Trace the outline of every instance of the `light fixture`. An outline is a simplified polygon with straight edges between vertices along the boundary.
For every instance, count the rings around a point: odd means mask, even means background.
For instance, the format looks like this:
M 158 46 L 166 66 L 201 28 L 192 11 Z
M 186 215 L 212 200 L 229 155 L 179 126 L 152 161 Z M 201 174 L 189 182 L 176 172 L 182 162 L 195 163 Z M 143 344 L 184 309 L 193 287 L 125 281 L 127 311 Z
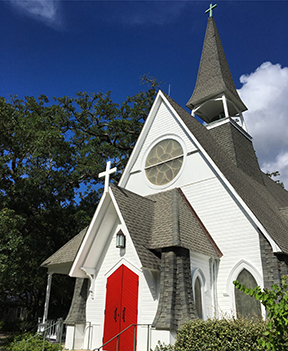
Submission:
M 126 238 L 122 231 L 120 229 L 119 231 L 116 235 L 116 248 L 125 248 Z

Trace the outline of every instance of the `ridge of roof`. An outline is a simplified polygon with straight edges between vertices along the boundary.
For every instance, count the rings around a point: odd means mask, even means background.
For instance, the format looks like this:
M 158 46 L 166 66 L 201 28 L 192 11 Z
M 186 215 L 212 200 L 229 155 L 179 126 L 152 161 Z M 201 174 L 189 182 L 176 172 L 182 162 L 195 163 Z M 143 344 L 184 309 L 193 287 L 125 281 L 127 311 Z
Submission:
M 213 17 L 209 17 L 208 20 L 204 42 L 201 56 L 197 78 L 195 87 L 191 97 L 188 101 L 186 106 L 191 110 L 196 105 L 200 104 L 206 100 L 219 95 L 225 92 L 231 93 L 235 99 L 234 101 L 237 105 L 240 111 L 245 111 L 247 108 L 237 93 L 230 69 L 226 58 L 219 34 Z

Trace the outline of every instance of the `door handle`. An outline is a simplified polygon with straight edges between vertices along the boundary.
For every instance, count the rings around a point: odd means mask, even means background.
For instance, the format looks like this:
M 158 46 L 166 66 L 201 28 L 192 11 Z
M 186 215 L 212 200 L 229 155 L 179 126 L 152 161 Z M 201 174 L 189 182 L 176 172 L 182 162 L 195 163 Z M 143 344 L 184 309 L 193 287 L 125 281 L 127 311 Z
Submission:
M 122 312 L 122 317 L 124 323 L 125 321 L 125 314 L 126 308 L 125 306 Z
M 114 311 L 114 319 L 116 323 L 117 321 L 117 307 Z

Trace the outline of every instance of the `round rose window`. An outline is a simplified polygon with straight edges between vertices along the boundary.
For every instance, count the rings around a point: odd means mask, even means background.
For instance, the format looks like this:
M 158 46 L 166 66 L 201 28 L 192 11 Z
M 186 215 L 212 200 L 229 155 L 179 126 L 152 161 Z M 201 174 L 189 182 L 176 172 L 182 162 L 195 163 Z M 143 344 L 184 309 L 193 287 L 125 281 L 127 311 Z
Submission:
M 183 151 L 180 143 L 175 140 L 171 139 L 167 139 L 160 142 L 154 146 L 148 155 L 145 165 L 145 169 L 146 175 L 148 179 L 152 184 L 157 185 L 164 185 L 168 183 L 174 179 L 180 170 L 183 162 Z

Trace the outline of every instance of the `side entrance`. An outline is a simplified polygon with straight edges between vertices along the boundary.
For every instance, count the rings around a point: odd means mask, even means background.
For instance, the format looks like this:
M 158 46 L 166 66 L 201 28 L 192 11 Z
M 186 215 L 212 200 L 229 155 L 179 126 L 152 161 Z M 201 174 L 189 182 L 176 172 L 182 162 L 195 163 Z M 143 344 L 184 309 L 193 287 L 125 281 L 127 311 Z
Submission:
M 137 324 L 138 292 L 138 285 L 139 279 L 138 275 L 133 272 L 123 264 L 113 273 L 107 278 L 106 293 L 105 314 L 104 327 L 103 344 L 107 342 L 119 333 L 132 324 Z M 133 351 L 134 337 L 134 327 L 131 327 L 121 334 L 119 338 L 118 351 Z M 111 351 L 116 351 L 117 343 L 117 338 L 116 338 L 104 347 L 104 350 Z

